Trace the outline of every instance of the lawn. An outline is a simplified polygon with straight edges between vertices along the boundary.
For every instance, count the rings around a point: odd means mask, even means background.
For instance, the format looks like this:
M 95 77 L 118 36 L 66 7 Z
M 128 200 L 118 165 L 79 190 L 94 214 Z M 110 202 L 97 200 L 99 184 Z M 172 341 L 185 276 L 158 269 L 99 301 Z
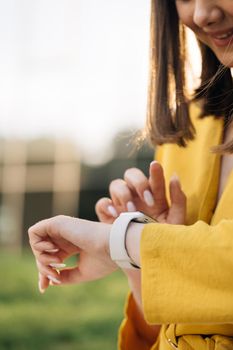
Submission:
M 0 252 L 0 259 L 0 330 L 0 350 L 75 350 L 116 350 L 117 345 L 117 332 L 123 313 L 124 298 L 127 292 L 127 282 L 122 273 L 118 272 L 102 280 L 74 286 L 56 287 L 50 287 L 44 295 L 39 294 L 37 287 L 37 275 L 33 257 L 30 253 L 24 253 L 21 257 Z

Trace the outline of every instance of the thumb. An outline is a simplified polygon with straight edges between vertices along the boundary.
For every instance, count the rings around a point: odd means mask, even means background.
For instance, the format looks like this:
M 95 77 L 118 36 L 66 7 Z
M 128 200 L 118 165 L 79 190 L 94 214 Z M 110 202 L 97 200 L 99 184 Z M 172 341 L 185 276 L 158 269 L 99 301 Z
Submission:
M 61 284 L 59 285 L 77 284 L 81 282 L 81 275 L 78 267 L 74 267 L 72 268 L 66 268 L 59 271 L 59 279 L 61 282 Z M 52 284 L 54 285 L 53 282 Z
M 168 222 L 172 224 L 185 224 L 186 212 L 186 196 L 182 190 L 181 187 L 180 181 L 177 175 L 175 174 L 171 177 L 169 188 L 171 201 L 171 205 L 169 211 L 167 221 Z

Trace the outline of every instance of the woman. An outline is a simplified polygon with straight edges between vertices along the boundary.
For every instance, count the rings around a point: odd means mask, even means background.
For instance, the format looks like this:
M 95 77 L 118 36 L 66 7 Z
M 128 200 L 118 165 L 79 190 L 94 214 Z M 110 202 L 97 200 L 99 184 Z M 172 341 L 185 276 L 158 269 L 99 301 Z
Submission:
M 40 277 L 40 289 L 45 290 L 51 280 L 55 283 L 74 283 L 99 278 L 116 270 L 117 264 L 110 257 L 109 238 L 113 220 L 122 211 L 140 210 L 156 219 L 158 223 L 143 224 L 130 222 L 125 236 L 126 252 L 134 265 L 140 266 L 141 270 L 125 269 L 132 291 L 128 300 L 125 319 L 122 325 L 119 338 L 119 349 L 233 349 L 233 278 L 233 224 L 232 199 L 233 179 L 232 171 L 233 129 L 231 123 L 233 92 L 232 78 L 230 69 L 233 65 L 233 0 L 152 0 L 152 66 L 147 129 L 153 143 L 158 145 L 157 162 L 152 162 L 148 179 L 137 169 L 127 169 L 124 179 L 115 181 L 110 185 L 111 198 L 99 200 L 96 207 L 99 218 L 105 223 L 98 223 L 66 217 L 57 217 L 43 221 L 30 228 L 29 233 L 32 248 L 37 260 Z M 202 70 L 201 83 L 192 102 L 187 101 L 184 88 L 185 48 L 183 24 L 193 30 L 199 40 L 202 56 Z M 66 257 L 80 252 L 79 266 L 71 270 L 64 269 L 59 276 L 53 267 L 63 262 Z M 166 193 L 171 193 L 168 201 Z

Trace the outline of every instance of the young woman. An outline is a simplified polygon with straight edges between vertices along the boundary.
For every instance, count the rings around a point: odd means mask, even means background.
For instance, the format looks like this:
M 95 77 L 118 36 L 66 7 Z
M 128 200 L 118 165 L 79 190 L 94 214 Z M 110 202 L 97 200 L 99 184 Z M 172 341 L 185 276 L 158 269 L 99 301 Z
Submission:
M 159 146 L 156 153 L 157 162 L 151 162 L 149 179 L 137 169 L 128 169 L 123 179 L 114 180 L 110 186 L 110 198 L 102 198 L 95 207 L 101 223 L 60 216 L 39 222 L 29 229 L 30 242 L 35 255 L 40 276 L 40 288 L 43 292 L 51 282 L 56 284 L 81 282 L 99 278 L 117 269 L 116 260 L 110 258 L 109 237 L 117 223 L 116 217 L 123 211 L 141 210 L 159 222 L 146 224 L 130 222 L 124 235 L 126 252 L 132 263 L 142 269 L 123 269 L 128 277 L 131 290 L 126 309 L 126 316 L 121 328 L 119 338 L 119 349 L 135 350 L 140 349 L 204 349 L 233 349 L 233 213 L 232 209 L 233 203 L 233 127 L 231 121 L 233 106 L 233 87 L 231 71 L 233 64 L 233 0 L 152 0 L 152 61 L 147 130 L 153 143 Z M 185 88 L 185 36 L 184 25 L 192 29 L 199 41 L 202 55 L 202 67 L 201 82 L 192 101 L 187 98 Z M 59 275 L 54 268 L 59 266 L 66 257 L 80 252 L 79 265 L 72 270 L 64 269 Z

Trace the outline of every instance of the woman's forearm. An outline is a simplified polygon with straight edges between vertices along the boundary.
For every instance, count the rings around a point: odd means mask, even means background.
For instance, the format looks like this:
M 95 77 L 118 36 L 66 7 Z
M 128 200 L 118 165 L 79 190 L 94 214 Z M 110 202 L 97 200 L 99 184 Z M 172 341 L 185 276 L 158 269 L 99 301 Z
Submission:
M 161 326 L 159 325 L 149 325 L 145 320 L 143 313 L 142 303 L 141 292 L 141 271 L 139 270 L 126 270 L 124 271 L 127 277 L 130 289 L 132 293 L 137 308 L 137 312 L 140 316 L 143 321 L 147 326 L 148 327 L 147 334 L 150 336 L 150 340 L 152 337 L 155 341 L 159 333 Z M 140 332 L 140 330 L 137 331 Z
M 128 228 L 126 238 L 126 248 L 129 255 L 132 260 L 136 265 L 140 266 L 140 246 L 141 234 L 145 224 L 134 223 L 136 222 L 131 222 Z M 141 286 L 141 270 L 132 270 L 126 269 L 125 273 L 128 279 L 129 286 L 132 293 L 139 313 L 145 322 L 146 322 L 144 318 L 142 305 Z M 161 326 L 159 325 L 149 325 L 148 323 L 148 327 L 153 335 L 156 337 L 158 336 Z

